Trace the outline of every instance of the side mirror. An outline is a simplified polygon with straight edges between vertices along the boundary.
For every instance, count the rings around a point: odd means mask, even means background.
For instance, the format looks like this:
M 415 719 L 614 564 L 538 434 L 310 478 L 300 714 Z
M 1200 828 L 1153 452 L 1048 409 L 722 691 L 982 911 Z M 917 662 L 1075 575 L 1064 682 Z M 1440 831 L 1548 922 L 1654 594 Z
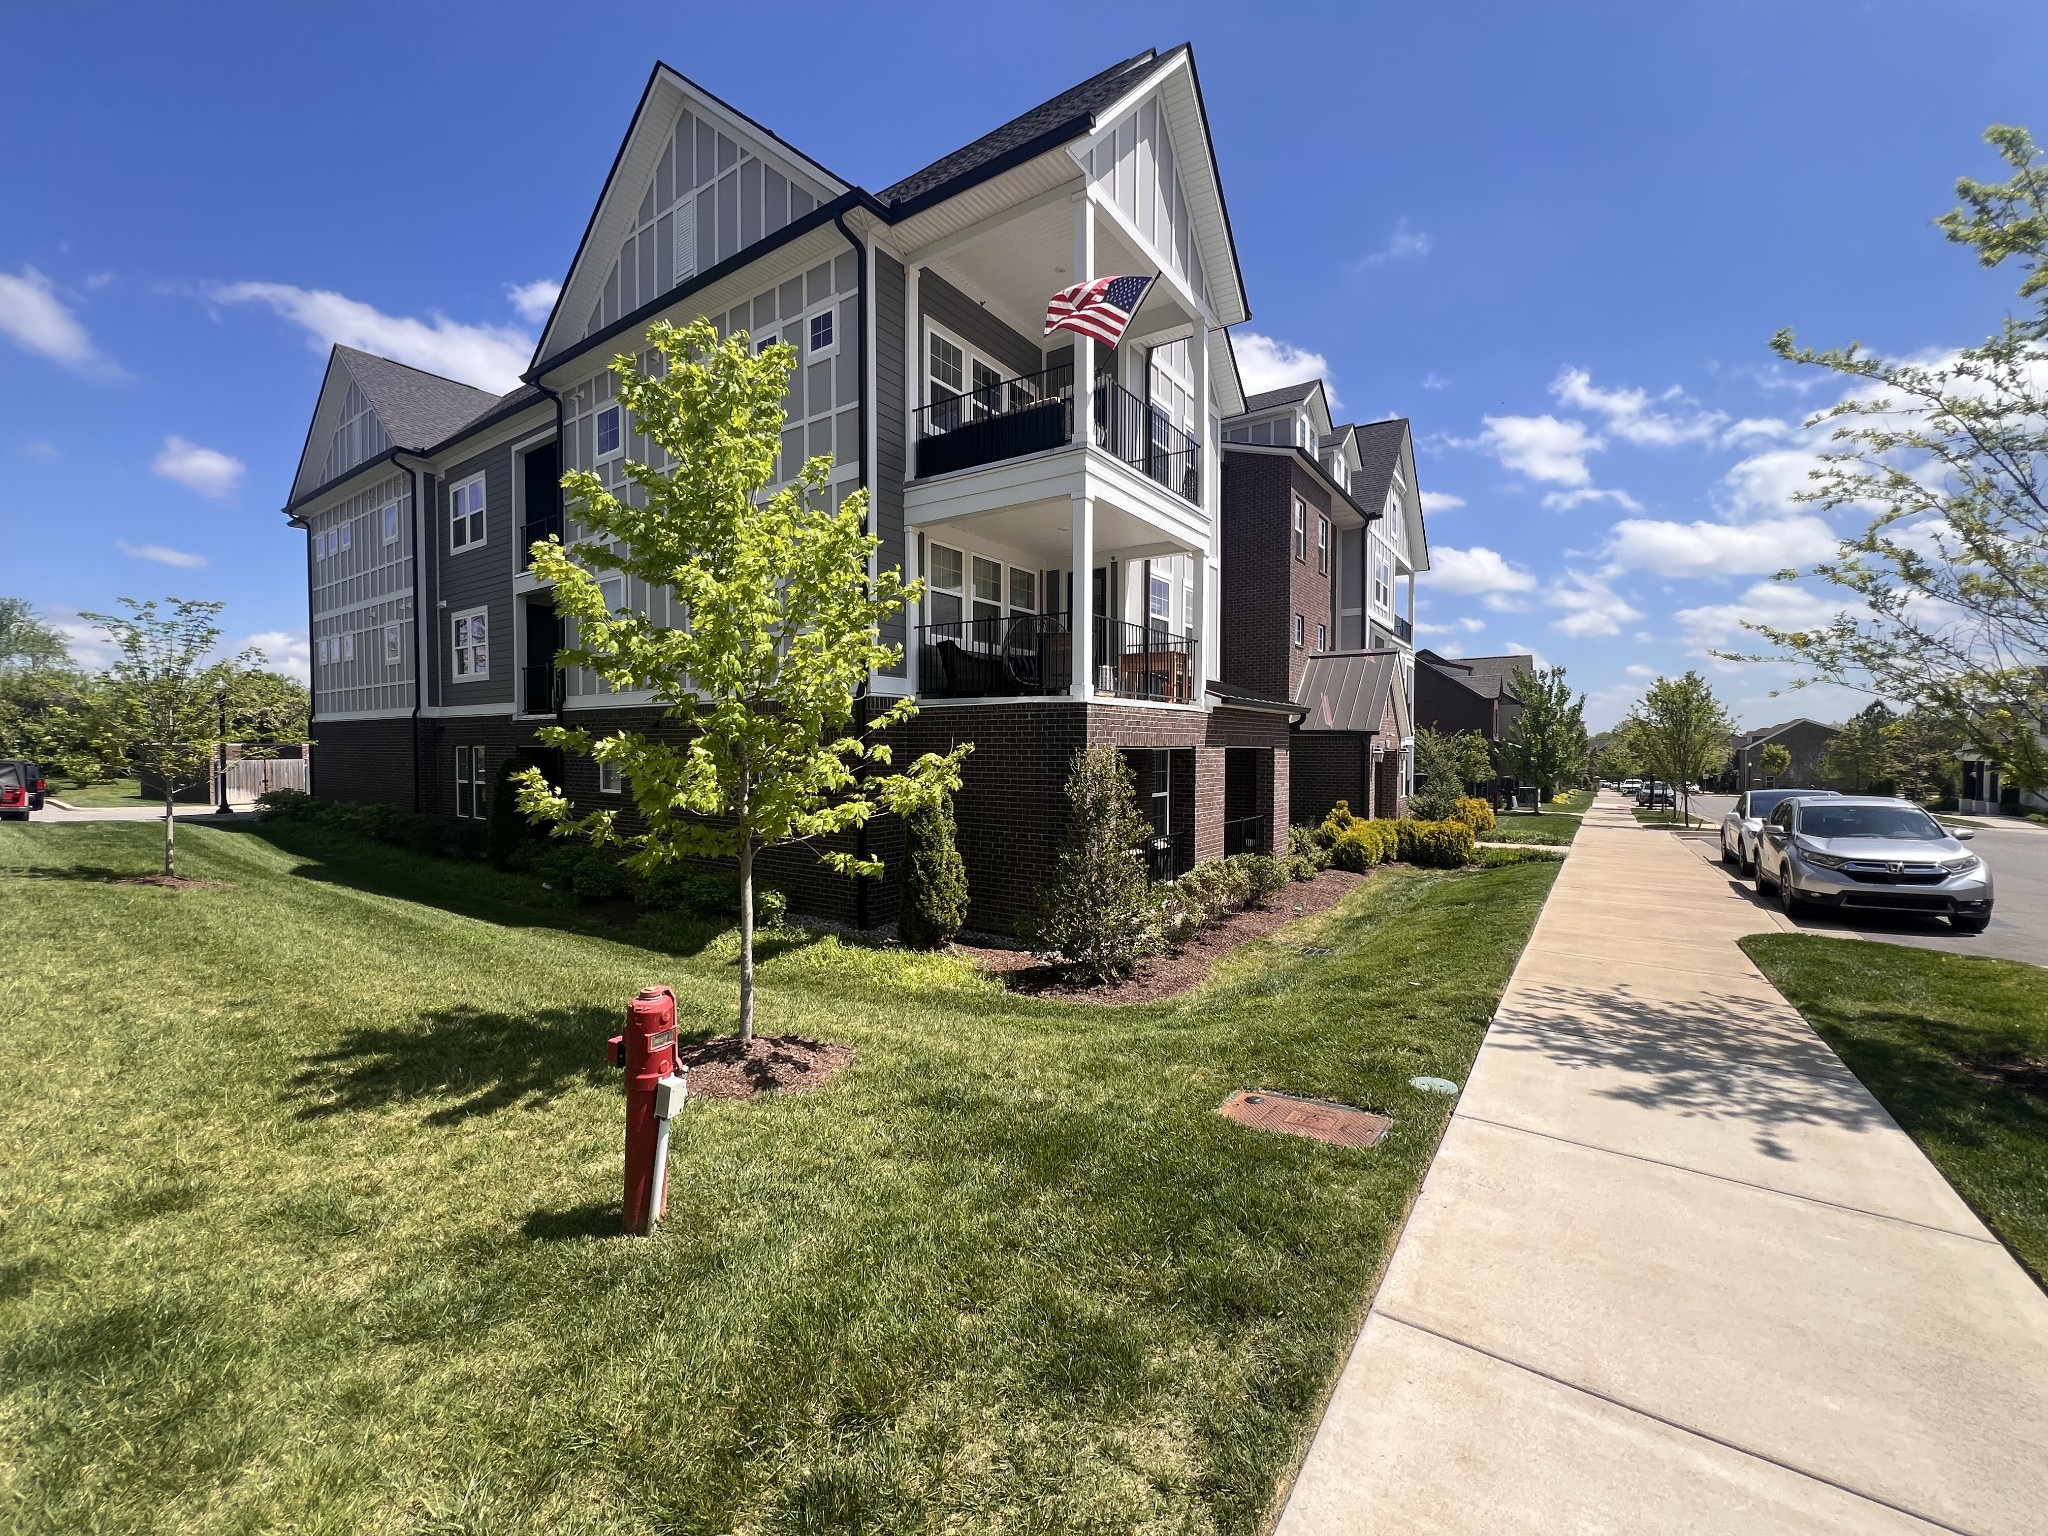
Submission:
M 1974 831 L 1958 829 L 1950 834 L 1959 841 L 1967 842 L 1973 840 L 1975 835 Z

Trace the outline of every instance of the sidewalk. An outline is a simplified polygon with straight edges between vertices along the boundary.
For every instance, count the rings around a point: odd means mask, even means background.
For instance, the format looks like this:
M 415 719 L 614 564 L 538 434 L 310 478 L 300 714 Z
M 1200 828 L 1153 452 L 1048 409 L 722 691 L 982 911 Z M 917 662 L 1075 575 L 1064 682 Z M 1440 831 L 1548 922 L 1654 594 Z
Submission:
M 1372 1532 L 2048 1532 L 2048 1300 L 1965 1207 L 1936 1170 L 1737 948 L 1737 937 L 1785 925 L 1748 905 L 1671 834 L 1637 828 L 1620 797 L 1605 792 L 1586 820 L 1511 984 L 1278 1527 L 1279 1536 Z

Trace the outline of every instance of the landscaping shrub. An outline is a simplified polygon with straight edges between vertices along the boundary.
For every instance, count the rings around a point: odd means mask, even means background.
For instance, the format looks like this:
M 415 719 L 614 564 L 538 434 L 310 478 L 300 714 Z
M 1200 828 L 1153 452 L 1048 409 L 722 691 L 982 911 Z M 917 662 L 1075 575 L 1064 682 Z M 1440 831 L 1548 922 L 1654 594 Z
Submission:
M 1290 874 L 1287 864 L 1279 857 L 1264 854 L 1239 855 L 1249 883 L 1248 904 L 1261 904 L 1289 884 Z
M 1072 811 L 1051 876 L 1040 892 L 1036 909 L 1020 925 L 1020 932 L 1036 953 L 1084 979 L 1104 981 L 1119 977 L 1158 948 L 1159 901 L 1151 892 L 1138 847 L 1152 835 L 1151 823 L 1138 811 L 1132 774 L 1117 748 L 1101 745 L 1074 754 L 1065 790 Z
M 1348 808 L 1340 805 L 1339 809 L 1345 811 L 1345 820 L 1338 824 L 1335 815 L 1325 824 L 1324 831 L 1330 833 L 1329 862 L 1339 868 L 1356 873 L 1362 873 L 1397 856 L 1397 837 L 1393 830 L 1395 823 L 1383 820 L 1364 820 L 1349 815 Z
M 1398 822 L 1399 857 L 1404 861 L 1421 867 L 1442 868 L 1458 868 L 1469 862 L 1474 850 L 1474 839 L 1471 827 L 1462 821 L 1406 819 Z
M 512 775 L 520 769 L 514 758 L 507 757 L 501 761 L 492 787 L 487 826 L 487 852 L 491 863 L 500 870 L 512 870 L 524 862 L 536 831 L 520 812 L 517 803 L 517 787 L 512 781 Z
M 1496 818 L 1492 807 L 1486 800 L 1477 797 L 1467 796 L 1458 799 L 1452 809 L 1449 819 L 1460 821 L 1470 826 L 1476 836 L 1495 830 Z
M 1270 855 L 1247 854 L 1203 862 L 1157 890 L 1156 929 L 1160 942 L 1177 947 L 1194 938 L 1202 929 L 1252 905 L 1261 903 L 1289 883 L 1289 861 Z
M 738 884 L 736 875 L 679 864 L 669 864 L 639 878 L 636 903 L 653 912 L 679 911 L 707 919 L 736 917 L 738 910 Z M 784 893 L 761 885 L 757 877 L 755 889 L 756 925 L 767 926 L 780 921 L 786 913 L 787 903 Z
M 1338 837 L 1345 829 L 1360 820 L 1352 814 L 1347 800 L 1339 800 L 1321 825 L 1312 835 L 1313 840 L 1325 849 L 1333 848 Z
M 1315 856 L 1297 853 L 1288 855 L 1286 866 L 1290 879 L 1297 882 L 1310 882 L 1326 865 Z
M 968 903 L 967 875 L 955 842 L 955 819 L 950 796 L 942 795 L 931 802 L 917 806 L 905 815 L 905 843 L 897 935 L 905 947 L 922 950 L 941 949 L 955 938 L 965 921 Z
M 1415 818 L 1433 822 L 1449 818 L 1463 795 L 1463 787 L 1453 779 L 1439 777 L 1419 784 L 1408 797 L 1408 809 Z
M 485 853 L 485 826 L 479 822 L 422 816 L 384 805 L 330 802 L 293 790 L 279 788 L 262 795 L 257 802 L 265 819 L 313 826 L 430 855 L 469 859 Z
M 1294 826 L 1289 828 L 1289 849 L 1288 864 L 1291 877 L 1299 881 L 1310 881 L 1315 874 L 1329 865 L 1330 860 L 1328 846 L 1321 841 L 1318 830 L 1302 826 Z

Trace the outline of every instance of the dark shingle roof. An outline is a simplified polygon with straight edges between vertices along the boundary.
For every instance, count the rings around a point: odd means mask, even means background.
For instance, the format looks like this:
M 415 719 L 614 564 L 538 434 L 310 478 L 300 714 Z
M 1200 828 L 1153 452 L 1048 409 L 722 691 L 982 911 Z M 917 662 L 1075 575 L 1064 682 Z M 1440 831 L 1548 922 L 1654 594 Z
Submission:
M 1409 431 L 1407 419 L 1397 419 L 1356 425 L 1352 430 L 1356 430 L 1361 467 L 1354 484 L 1355 499 L 1368 506 L 1379 507 L 1383 505 Z
M 396 446 L 417 451 L 429 449 L 499 403 L 499 395 L 353 348 L 336 346 L 335 353 L 364 394 Z
M 881 203 L 902 205 L 935 194 L 953 183 L 973 175 L 999 159 L 1044 139 L 1042 149 L 1092 130 L 1096 114 L 1133 90 L 1165 58 L 1150 48 L 1078 84 L 883 190 L 878 196 Z
M 1452 673 L 1458 681 L 1483 697 L 1512 699 L 1507 681 L 1516 672 L 1534 672 L 1534 658 L 1526 653 L 1501 656 L 1448 658 L 1428 650 L 1418 653 L 1418 658 L 1444 672 Z
M 1245 405 L 1245 415 L 1276 406 L 1302 402 L 1321 386 L 1321 380 L 1311 379 L 1303 382 L 1248 396 Z

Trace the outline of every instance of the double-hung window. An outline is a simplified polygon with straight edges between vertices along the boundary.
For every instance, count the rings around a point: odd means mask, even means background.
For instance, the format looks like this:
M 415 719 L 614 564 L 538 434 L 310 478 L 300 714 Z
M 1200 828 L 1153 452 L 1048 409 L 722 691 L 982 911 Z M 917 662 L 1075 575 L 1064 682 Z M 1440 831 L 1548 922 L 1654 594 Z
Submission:
M 927 576 L 927 604 L 928 622 L 943 625 L 957 624 L 963 616 L 964 569 L 962 552 L 956 549 L 935 543 L 928 545 Z
M 1292 642 L 1294 647 L 1298 649 L 1303 648 L 1305 644 L 1305 617 L 1298 613 L 1293 616 L 1293 629 Z
M 381 512 L 382 539 L 386 543 L 392 543 L 398 540 L 400 532 L 400 517 L 398 504 L 394 503 L 384 507 Z
M 623 430 L 622 407 L 615 403 L 602 406 L 595 414 L 595 459 L 601 462 L 621 454 L 623 450 Z
M 1316 641 L 1315 650 L 1319 653 L 1328 650 L 1328 641 L 1327 624 L 1319 623 L 1316 627 Z
M 339 549 L 345 551 L 352 548 L 352 522 L 345 522 L 340 525 L 338 532 L 339 540 Z
M 1148 615 L 1150 632 L 1154 638 L 1163 638 L 1170 629 L 1172 597 L 1172 583 L 1167 576 L 1156 573 L 1150 576 L 1148 587 Z
M 1330 567 L 1330 524 L 1327 518 L 1317 517 L 1317 566 L 1319 574 L 1328 575 Z
M 450 488 L 450 547 L 453 552 L 482 545 L 485 539 L 486 484 L 484 475 L 479 474 L 457 483 Z
M 1292 535 L 1294 556 L 1297 560 L 1305 561 L 1307 548 L 1307 510 L 1305 502 L 1297 495 L 1292 502 Z
M 961 424 L 962 417 L 959 399 L 966 391 L 967 363 L 964 349 L 934 330 L 928 338 L 928 434 L 937 434 L 952 430 Z
M 994 645 L 1001 641 L 1002 602 L 1004 587 L 1004 567 L 1000 562 L 977 555 L 972 557 L 972 617 L 974 621 L 974 638 L 980 643 Z
M 1036 572 L 1012 567 L 1009 572 L 1009 608 L 1012 613 L 1037 613 L 1036 592 L 1038 581 Z
M 389 625 L 384 628 L 383 635 L 384 662 L 388 666 L 398 666 L 403 662 L 402 630 L 396 625 Z
M 482 819 L 488 816 L 488 781 L 486 775 L 486 749 L 480 745 L 456 746 L 455 813 L 459 819 Z
M 489 678 L 488 629 L 488 609 L 480 608 L 452 615 L 452 673 L 457 680 L 483 680 Z
M 601 761 L 598 765 L 598 789 L 601 794 L 616 795 L 623 793 L 623 784 L 621 771 L 616 765 Z

